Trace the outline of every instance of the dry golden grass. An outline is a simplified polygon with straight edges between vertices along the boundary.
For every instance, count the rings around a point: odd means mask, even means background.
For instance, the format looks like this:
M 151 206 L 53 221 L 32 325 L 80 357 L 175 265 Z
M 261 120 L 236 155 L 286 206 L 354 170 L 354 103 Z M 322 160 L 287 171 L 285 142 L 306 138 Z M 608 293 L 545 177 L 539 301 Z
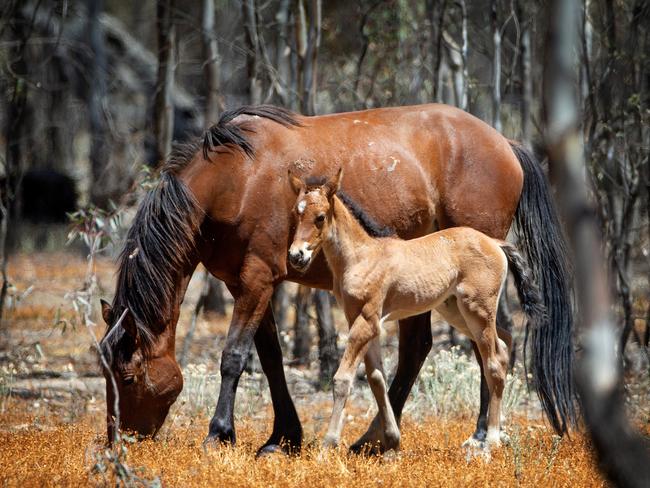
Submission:
M 583 435 L 577 434 L 570 439 L 555 440 L 547 429 L 517 421 L 511 428 L 512 444 L 493 454 L 491 463 L 477 457 L 468 463 L 460 446 L 471 430 L 470 420 L 446 420 L 432 419 L 420 425 L 405 420 L 402 453 L 395 459 L 368 458 L 347 455 L 345 451 L 322 453 L 317 448 L 307 448 L 302 455 L 292 458 L 277 455 L 257 460 L 254 456 L 255 448 L 263 442 L 269 425 L 255 425 L 245 419 L 238 424 L 239 443 L 235 448 L 223 447 L 205 452 L 201 445 L 208 419 L 202 419 L 187 427 L 178 428 L 155 441 L 146 441 L 130 445 L 126 463 L 131 467 L 140 467 L 138 475 L 149 478 L 159 477 L 164 486 L 374 486 L 378 485 L 395 486 L 604 486 L 605 482 L 595 468 L 591 452 Z M 97 418 L 86 418 L 73 424 L 5 431 L 7 421 L 13 423 L 20 419 L 1 416 L 0 422 L 3 426 L 0 436 L 0 483 L 4 486 L 49 486 L 103 484 L 103 478 L 91 472 L 94 454 L 101 452 L 102 427 Z M 345 439 L 348 443 L 361 431 L 359 427 L 346 432 Z
M 126 463 L 145 479 L 159 478 L 164 486 L 440 486 L 604 486 L 586 437 L 580 433 L 561 440 L 537 421 L 520 417 L 509 423 L 511 444 L 494 453 L 489 464 L 479 457 L 468 462 L 460 446 L 472 431 L 475 418 L 436 418 L 424 415 L 425 420 L 416 422 L 414 416 L 405 414 L 401 454 L 394 460 L 348 456 L 344 448 L 336 452 L 321 453 L 315 446 L 321 438 L 331 406 L 328 396 L 313 397 L 309 391 L 294 394 L 308 445 L 300 456 L 289 458 L 277 456 L 256 460 L 254 454 L 271 430 L 272 414 L 265 384 L 243 379 L 238 396 L 238 446 L 204 451 L 201 444 L 209 421 L 203 402 L 194 407 L 176 405 L 158 439 L 128 445 Z M 98 457 L 103 453 L 105 404 L 98 389 L 60 391 L 58 397 L 39 392 L 36 399 L 22 400 L 5 395 L 15 373 L 27 376 L 36 371 L 98 373 L 95 356 L 90 347 L 90 337 L 82 325 L 63 331 L 52 326 L 58 309 L 60 318 L 72 321 L 74 315 L 64 298 L 65 293 L 82 286 L 87 264 L 81 256 L 51 255 L 21 255 L 14 258 L 9 272 L 19 293 L 34 285 L 34 290 L 11 311 L 5 327 L 7 350 L 0 360 L 0 486 L 79 486 L 115 483 L 92 471 Z M 190 362 L 203 366 L 210 375 L 218 371 L 218 357 L 229 319 L 200 319 L 190 352 Z M 367 402 L 361 405 L 358 397 L 348 410 L 352 417 L 346 426 L 343 443 L 349 445 L 369 423 Z M 104 290 L 112 290 L 113 265 L 109 259 L 98 260 L 99 281 Z M 183 305 L 177 336 L 184 337 L 195 298 L 193 294 Z M 637 416 L 642 430 L 650 431 L 647 413 Z M 647 395 L 648 387 L 639 383 L 638 395 Z M 417 413 L 428 412 L 426 401 Z M 94 331 L 101 335 L 103 325 Z

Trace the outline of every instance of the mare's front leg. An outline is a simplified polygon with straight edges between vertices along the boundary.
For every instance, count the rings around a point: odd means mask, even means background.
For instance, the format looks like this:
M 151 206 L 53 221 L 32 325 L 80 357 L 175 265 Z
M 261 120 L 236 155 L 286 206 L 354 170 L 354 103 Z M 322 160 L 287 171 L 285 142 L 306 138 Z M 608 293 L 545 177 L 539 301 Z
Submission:
M 324 448 L 335 447 L 339 444 L 344 418 L 344 409 L 353 385 L 355 373 L 360 362 L 368 348 L 369 342 L 379 336 L 379 319 L 374 317 L 367 320 L 362 312 L 355 320 L 351 327 L 346 347 L 333 381 L 333 393 L 334 401 L 332 414 L 326 435 L 323 442 Z
M 204 444 L 208 444 L 216 442 L 226 442 L 234 444 L 236 439 L 234 424 L 234 404 L 237 385 L 244 368 L 255 336 L 268 308 L 273 289 L 272 278 L 272 273 L 267 264 L 256 256 L 250 255 L 245 258 L 240 275 L 240 281 L 238 285 L 229 287 L 235 299 L 233 314 L 221 360 L 221 383 L 218 401 L 214 414 L 210 422 L 209 431 Z
M 401 420 L 401 414 L 406 400 L 425 360 L 432 347 L 432 338 L 430 316 L 430 311 L 424 314 L 407 318 L 399 321 L 399 352 L 397 369 L 388 393 L 390 401 L 398 426 Z M 357 453 L 366 452 L 370 454 L 377 454 L 382 453 L 386 450 L 385 445 L 384 433 L 381 427 L 379 414 L 373 420 L 367 431 L 351 446 L 350 451 Z
M 282 451 L 288 453 L 298 452 L 301 448 L 302 438 L 302 430 L 299 418 L 289 393 L 283 367 L 283 358 L 276 323 L 272 311 L 272 307 L 270 303 L 254 338 L 257 351 L 264 372 L 269 383 L 274 413 L 274 421 L 272 434 L 266 442 L 257 452 L 258 456 L 274 452 Z

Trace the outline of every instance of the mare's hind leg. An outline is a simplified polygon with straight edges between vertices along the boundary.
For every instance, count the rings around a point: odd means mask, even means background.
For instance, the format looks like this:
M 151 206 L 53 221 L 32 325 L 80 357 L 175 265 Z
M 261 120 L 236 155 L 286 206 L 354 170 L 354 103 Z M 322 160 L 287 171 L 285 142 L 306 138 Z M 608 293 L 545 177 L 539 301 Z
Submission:
M 400 431 L 389 400 L 387 384 L 383 368 L 379 338 L 376 338 L 371 341 L 365 357 L 366 373 L 369 384 L 378 406 L 378 413 L 383 434 L 383 447 L 386 451 L 399 448 L 400 438 Z
M 334 403 L 331 417 L 327 432 L 323 442 L 323 447 L 334 447 L 338 445 L 343 427 L 344 415 L 344 409 L 353 384 L 355 373 L 360 362 L 368 348 L 369 342 L 379 336 L 379 321 L 377 316 L 367 320 L 361 312 L 355 320 L 351 327 L 346 347 L 338 369 L 334 377 L 333 388 Z
M 402 410 L 417 376 L 432 346 L 432 340 L 430 316 L 430 311 L 420 315 L 404 319 L 399 321 L 399 352 L 397 369 L 388 393 L 395 417 L 399 427 Z M 379 454 L 384 452 L 384 434 L 380 424 L 379 415 L 376 415 L 368 429 L 350 448 L 351 452 L 358 453 Z

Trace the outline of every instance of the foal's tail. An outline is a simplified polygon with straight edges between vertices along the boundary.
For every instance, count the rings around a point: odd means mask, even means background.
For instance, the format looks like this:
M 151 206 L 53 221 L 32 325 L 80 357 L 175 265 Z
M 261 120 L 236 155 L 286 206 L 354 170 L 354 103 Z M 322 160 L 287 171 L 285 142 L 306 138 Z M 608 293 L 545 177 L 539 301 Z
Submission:
M 533 383 L 549 421 L 559 434 L 567 432 L 570 425 L 575 425 L 576 417 L 573 375 L 573 343 L 572 338 L 573 316 L 571 271 L 567 246 L 543 170 L 530 151 L 515 143 L 511 143 L 513 151 L 520 163 L 524 173 L 523 189 L 515 216 L 515 234 L 520 248 L 531 267 L 533 281 L 537 283 L 546 312 L 546 319 L 526 329 L 526 343 L 531 337 L 531 367 L 533 374 Z
M 523 257 L 513 245 L 504 241 L 499 243 L 508 261 L 509 270 L 513 275 L 521 307 L 528 320 L 526 328 L 530 326 L 537 327 L 542 326 L 547 319 L 546 309 L 543 303 L 542 295 L 533 278 L 531 270 Z

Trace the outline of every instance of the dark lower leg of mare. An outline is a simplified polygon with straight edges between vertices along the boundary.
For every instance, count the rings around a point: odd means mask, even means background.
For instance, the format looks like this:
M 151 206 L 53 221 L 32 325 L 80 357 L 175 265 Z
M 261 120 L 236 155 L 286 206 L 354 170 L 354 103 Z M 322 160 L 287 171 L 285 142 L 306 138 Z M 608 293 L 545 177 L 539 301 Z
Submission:
M 267 378 L 269 384 L 274 412 L 274 421 L 272 435 L 258 451 L 257 456 L 282 450 L 289 453 L 299 452 L 302 441 L 302 430 L 299 418 L 289 393 L 284 372 L 282 352 L 279 340 L 277 328 L 272 311 L 272 307 L 270 304 L 254 337 L 255 344 L 263 371 Z
M 267 309 L 272 292 L 272 286 L 268 285 L 238 293 L 238 290 L 231 290 L 235 299 L 233 314 L 221 360 L 221 382 L 219 396 L 214 414 L 210 422 L 208 435 L 204 443 L 221 442 L 234 444 L 236 440 L 234 424 L 234 406 L 236 391 L 240 377 L 246 365 L 255 335 Z
M 398 364 L 394 379 L 391 384 L 388 395 L 398 424 L 400 423 L 402 411 L 411 389 L 432 346 L 432 340 L 430 316 L 430 312 L 399 321 L 399 349 Z M 376 444 L 381 443 L 381 429 L 379 417 L 375 416 L 367 431 L 351 446 L 350 450 L 357 453 L 364 452 L 374 453 Z M 379 451 L 383 453 L 383 446 L 379 446 Z M 373 446 L 370 450 L 365 446 L 367 445 Z
M 514 323 L 513 321 L 507 294 L 507 284 L 505 284 L 499 299 L 499 304 L 497 310 L 497 317 L 496 319 L 498 327 L 512 335 L 514 327 Z M 514 366 L 516 358 L 514 343 L 511 347 L 510 365 L 509 363 L 510 370 Z

